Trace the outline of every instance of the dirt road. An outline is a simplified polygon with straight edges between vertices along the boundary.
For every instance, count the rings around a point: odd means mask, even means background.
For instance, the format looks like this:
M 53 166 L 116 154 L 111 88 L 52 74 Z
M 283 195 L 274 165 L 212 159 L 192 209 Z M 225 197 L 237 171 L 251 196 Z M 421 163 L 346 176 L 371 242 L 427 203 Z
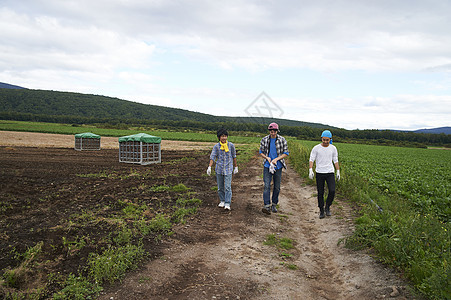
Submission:
M 352 232 L 351 211 L 347 203 L 337 200 L 334 205 L 333 216 L 320 220 L 312 186 L 306 186 L 291 168 L 284 172 L 279 213 L 266 216 L 261 213 L 262 201 L 262 183 L 260 163 L 256 162 L 234 178 L 232 210 L 229 214 L 218 207 L 212 207 L 202 212 L 201 221 L 188 224 L 176 231 L 184 235 L 187 230 L 192 237 L 191 243 L 180 243 L 177 238 L 167 241 L 171 245 L 160 259 L 148 263 L 145 268 L 129 276 L 123 283 L 104 295 L 99 299 L 382 299 L 387 298 L 410 299 L 402 283 L 394 273 L 377 263 L 367 254 L 348 250 L 337 244 L 340 239 Z M 290 251 L 282 251 L 273 246 L 263 244 L 269 234 L 292 239 L 295 243 L 295 249 Z M 218 238 L 204 243 L 202 236 L 215 236 Z
M 401 279 L 391 270 L 375 262 L 367 253 L 348 250 L 339 241 L 351 233 L 353 212 L 348 202 L 337 199 L 332 207 L 333 216 L 319 220 L 314 188 L 308 185 L 290 168 L 283 172 L 279 212 L 268 216 L 261 213 L 263 184 L 260 159 L 255 159 L 245 168 L 241 167 L 233 182 L 232 210 L 228 212 L 216 206 L 219 201 L 215 197 L 199 210 L 198 214 L 187 222 L 174 228 L 175 234 L 163 242 L 161 256 L 148 262 L 140 269 L 129 274 L 122 282 L 106 288 L 98 299 L 317 299 L 416 299 L 410 295 Z M 294 249 L 282 249 L 272 245 L 264 245 L 270 234 L 279 239 L 287 238 L 293 241 Z M 45 137 L 35 133 L 32 140 L 42 141 Z M 196 147 L 209 149 L 212 145 L 196 143 Z M 6 141 L 0 131 L 0 147 Z M 70 141 L 67 148 L 73 147 L 73 140 L 70 136 Z M 208 158 L 198 163 L 207 166 Z M 27 140 L 24 135 L 20 140 Z

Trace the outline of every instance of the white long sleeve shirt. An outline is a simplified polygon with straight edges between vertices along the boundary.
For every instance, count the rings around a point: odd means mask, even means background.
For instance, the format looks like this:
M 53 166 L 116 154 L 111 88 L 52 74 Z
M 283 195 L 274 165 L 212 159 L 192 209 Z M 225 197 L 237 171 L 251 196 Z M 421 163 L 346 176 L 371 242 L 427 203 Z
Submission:
M 317 144 L 319 145 L 314 146 L 311 152 L 309 160 L 314 163 L 316 159 L 316 173 L 334 173 L 334 166 L 333 164 L 338 162 L 338 151 L 334 145 L 330 145 L 327 147 L 323 147 L 322 144 Z

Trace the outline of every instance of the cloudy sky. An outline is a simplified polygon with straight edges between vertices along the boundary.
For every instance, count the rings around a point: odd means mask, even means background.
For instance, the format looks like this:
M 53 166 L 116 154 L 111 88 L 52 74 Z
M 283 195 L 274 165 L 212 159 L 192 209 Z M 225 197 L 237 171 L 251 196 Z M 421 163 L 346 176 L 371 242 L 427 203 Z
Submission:
M 137 102 L 180 108 L 216 115 L 232 116 L 263 115 L 310 122 L 317 122 L 347 129 L 414 129 L 451 126 L 451 0 L 329 0 L 230 1 L 110 0 L 0 0 L 0 82 L 36 89 L 77 92 L 110 96 Z

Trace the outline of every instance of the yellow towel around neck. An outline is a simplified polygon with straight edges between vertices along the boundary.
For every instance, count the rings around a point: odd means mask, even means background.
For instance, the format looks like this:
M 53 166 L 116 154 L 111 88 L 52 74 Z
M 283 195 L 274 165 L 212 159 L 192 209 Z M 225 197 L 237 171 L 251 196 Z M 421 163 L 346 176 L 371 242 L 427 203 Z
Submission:
M 229 152 L 228 144 L 227 142 L 223 144 L 223 143 L 220 142 L 221 148 L 220 146 L 220 150 L 224 150 L 225 152 Z

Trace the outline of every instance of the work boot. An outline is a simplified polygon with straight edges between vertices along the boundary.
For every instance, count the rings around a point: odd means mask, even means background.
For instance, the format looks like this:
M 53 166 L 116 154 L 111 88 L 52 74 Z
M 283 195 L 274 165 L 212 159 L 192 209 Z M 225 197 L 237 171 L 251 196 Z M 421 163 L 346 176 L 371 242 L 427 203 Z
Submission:
M 325 207 L 325 212 L 326 216 L 331 216 L 330 207 L 328 206 Z
M 319 217 L 321 219 L 325 218 L 325 215 L 324 208 L 320 208 L 320 212 Z
M 275 204 L 273 204 L 271 209 L 273 213 L 277 213 L 278 211 Z
M 271 214 L 271 210 L 269 206 L 268 207 L 264 207 L 262 208 L 262 212 L 269 215 Z

